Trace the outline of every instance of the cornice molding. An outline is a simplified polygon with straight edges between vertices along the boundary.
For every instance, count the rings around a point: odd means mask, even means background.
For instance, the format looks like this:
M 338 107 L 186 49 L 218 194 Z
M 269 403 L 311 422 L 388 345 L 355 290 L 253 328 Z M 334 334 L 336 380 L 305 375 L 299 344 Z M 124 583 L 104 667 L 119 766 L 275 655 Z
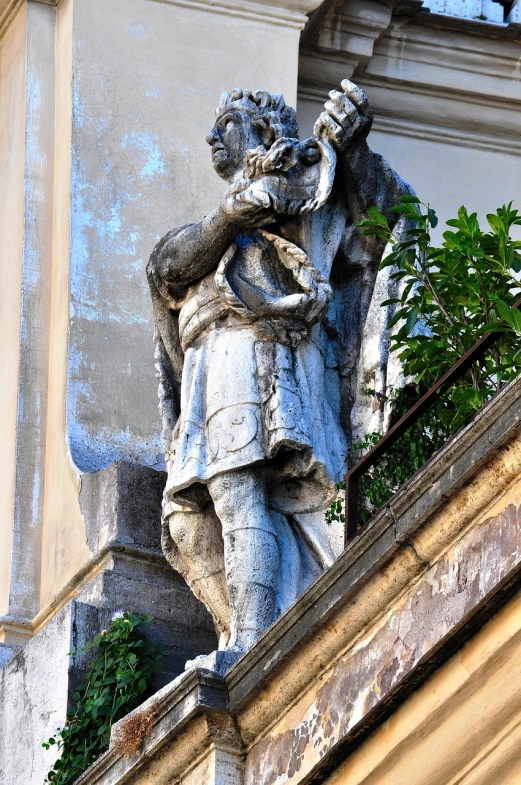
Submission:
M 5 33 L 9 25 L 21 5 L 31 2 L 31 3 L 52 6 L 57 6 L 62 0 L 0 0 L 0 40 Z
M 375 113 L 375 130 L 437 142 L 514 155 L 520 155 L 519 117 L 521 108 L 521 46 L 513 40 L 482 39 L 477 47 L 476 37 L 463 30 L 437 30 L 405 20 L 394 19 L 385 32 L 376 39 L 371 57 L 365 63 L 356 56 L 349 33 L 351 23 L 347 15 L 339 16 L 336 22 L 337 36 L 328 37 L 325 33 L 316 36 L 315 43 L 301 50 L 299 68 L 299 94 L 300 98 L 323 103 L 331 86 L 346 78 L 353 78 L 368 94 Z M 327 30 L 331 20 L 326 20 L 323 27 Z M 352 28 L 358 34 L 359 23 Z
M 249 0 L 219 0 L 215 3 L 211 0 L 151 0 L 151 2 L 157 2 L 169 5 L 244 19 L 257 22 L 262 22 L 274 25 L 302 30 L 308 22 L 307 14 L 314 10 L 318 4 L 315 0 L 281 0 L 280 4 L 249 2 Z
M 521 33 L 518 10 L 512 10 L 508 22 L 502 23 L 485 20 L 466 18 L 430 12 L 429 7 L 422 7 L 419 13 L 414 14 L 414 22 L 440 29 L 455 30 L 489 38 L 499 38 L 507 40 L 521 40 Z M 386 0 L 376 0 L 380 2 Z
M 302 37 L 301 52 L 304 57 L 311 53 L 320 60 L 331 62 L 331 56 L 346 63 L 348 73 L 343 74 L 358 79 L 367 74 L 387 79 L 458 87 L 466 81 L 466 92 L 487 92 L 494 96 L 521 97 L 521 79 L 519 73 L 520 48 L 515 36 L 521 38 L 521 33 L 506 25 L 478 22 L 469 26 L 467 21 L 431 14 L 426 11 L 396 17 L 396 3 L 391 0 L 387 3 L 376 0 L 365 2 L 358 0 L 338 0 L 324 12 L 325 4 L 319 10 L 322 15 L 319 26 L 316 22 L 319 12 L 314 14 Z M 303 81 L 316 82 L 305 73 Z M 476 33 L 481 37 L 476 46 Z
M 0 642 L 4 642 L 10 645 L 23 645 L 54 617 L 67 603 L 76 598 L 85 587 L 105 568 L 109 567 L 112 558 L 117 554 L 141 561 L 154 562 L 164 567 L 167 563 L 163 554 L 157 550 L 136 544 L 130 544 L 118 539 L 113 539 L 108 542 L 84 564 L 55 596 L 51 602 L 39 611 L 37 615 L 32 619 L 10 616 L 0 616 Z
M 393 134 L 403 137 L 486 151 L 517 156 L 521 156 L 521 140 L 503 139 L 486 135 L 435 126 L 430 126 L 415 122 L 380 116 L 375 118 L 373 129 L 378 132 Z
M 149 0 L 169 5 L 243 19 L 255 22 L 262 22 L 274 25 L 302 30 L 308 22 L 308 14 L 314 11 L 320 4 L 319 0 L 281 0 L 277 3 L 273 2 L 260 3 L 247 0 Z M 25 2 L 30 2 L 53 6 L 57 6 L 62 0 L 0 0 L 0 37 L 2 36 L 19 7 Z
M 514 39 L 500 40 L 497 36 L 481 40 L 478 47 L 474 35 L 462 30 L 433 30 L 425 25 L 409 24 L 394 22 L 379 40 L 366 73 L 373 75 L 385 74 L 389 78 L 397 78 L 409 82 L 407 68 L 409 63 L 415 74 L 415 80 L 430 84 L 450 85 L 447 81 L 447 71 L 454 75 L 452 82 L 460 75 L 473 75 L 476 79 L 474 91 L 472 83 L 467 82 L 467 91 L 481 93 L 488 87 L 483 86 L 483 78 L 488 77 L 495 81 L 494 95 L 512 97 L 512 85 L 517 83 L 517 93 L 521 100 L 521 73 L 519 67 L 521 47 Z M 417 65 L 428 66 L 420 71 Z
M 319 11 L 312 16 L 310 23 L 304 32 L 302 39 L 304 45 L 311 41 L 319 48 L 329 52 L 338 50 L 348 53 L 357 67 L 366 65 L 372 56 L 375 45 L 387 31 L 392 19 L 392 8 L 373 0 L 352 0 L 343 6 L 334 5 L 324 12 L 325 4 L 321 7 L 322 16 L 319 25 L 317 21 Z
M 33 636 L 33 629 L 31 620 L 24 618 L 7 615 L 5 616 L 0 616 L 0 643 L 9 646 L 24 646 Z

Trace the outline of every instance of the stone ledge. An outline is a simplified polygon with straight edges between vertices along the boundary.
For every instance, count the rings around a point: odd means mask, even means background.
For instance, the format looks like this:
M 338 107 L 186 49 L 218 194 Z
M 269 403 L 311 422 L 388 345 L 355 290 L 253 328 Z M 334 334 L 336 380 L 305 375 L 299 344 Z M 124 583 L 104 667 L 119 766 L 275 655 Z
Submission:
M 222 743 L 237 762 L 246 747 L 247 751 L 244 785 L 321 782 L 412 693 L 518 591 L 521 585 L 521 486 L 517 477 L 521 458 L 521 382 L 520 378 L 504 390 L 392 499 L 389 509 L 382 511 L 336 562 L 229 672 L 224 682 L 213 674 L 189 671 L 151 698 L 138 712 L 151 705 L 163 706 L 140 757 L 125 762 L 112 747 L 79 781 L 84 785 L 113 785 L 124 782 L 159 785 L 168 771 L 176 784 L 197 782 L 185 772 Z M 198 688 L 200 678 L 209 679 L 219 699 L 199 697 Z
M 260 22 L 300 30 L 304 28 L 308 20 L 307 13 L 311 12 L 317 5 L 317 0 L 281 0 L 277 2 L 268 0 L 264 3 L 253 0 L 218 0 L 218 2 L 211 2 L 207 0 L 150 0 L 154 2 L 159 2 L 180 7 L 247 20 L 253 22 Z
M 155 713 L 153 732 L 145 741 L 141 754 L 137 757 L 126 759 L 112 747 L 81 777 L 77 781 L 77 785 L 113 785 L 126 781 L 139 770 L 143 768 L 172 738 L 180 735 L 189 723 L 206 714 L 227 714 L 229 710 L 228 693 L 223 679 L 216 674 L 202 669 L 194 669 L 184 673 L 150 698 L 135 710 L 134 714 L 153 709 Z M 125 718 L 113 728 L 112 741 L 117 729 L 128 719 Z M 195 758 L 196 744 L 194 739 L 192 750 Z

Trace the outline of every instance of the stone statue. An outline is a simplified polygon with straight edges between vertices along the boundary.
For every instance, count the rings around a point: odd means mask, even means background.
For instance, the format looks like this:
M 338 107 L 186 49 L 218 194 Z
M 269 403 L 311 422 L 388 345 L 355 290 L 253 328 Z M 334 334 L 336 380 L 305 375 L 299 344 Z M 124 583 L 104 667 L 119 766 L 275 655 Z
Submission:
M 168 479 L 163 502 L 163 548 L 168 559 L 210 611 L 220 636 L 219 650 L 245 652 L 337 555 L 322 514 L 337 494 L 336 485 L 345 471 L 349 441 L 360 424 L 381 427 L 362 392 L 368 386 L 385 392 L 389 372 L 387 318 L 379 303 L 391 294 L 388 273 L 377 275 L 384 243 L 361 235 L 356 226 L 373 204 L 386 213 L 409 188 L 366 143 L 373 116 L 363 91 L 347 80 L 341 91 L 332 91 L 310 139 L 299 141 L 295 111 L 278 95 L 237 89 L 222 95 L 214 125 L 207 138 L 215 171 L 227 184 L 219 205 L 201 221 L 169 231 L 153 250 L 148 269 L 156 323 L 156 357 Z

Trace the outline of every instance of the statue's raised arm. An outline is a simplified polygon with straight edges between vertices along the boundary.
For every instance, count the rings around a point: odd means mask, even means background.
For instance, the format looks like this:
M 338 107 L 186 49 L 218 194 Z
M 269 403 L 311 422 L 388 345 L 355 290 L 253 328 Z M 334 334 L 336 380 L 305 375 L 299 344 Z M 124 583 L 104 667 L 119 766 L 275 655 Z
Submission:
M 373 203 L 386 212 L 408 187 L 366 144 L 372 118 L 365 94 L 350 82 L 342 82 L 343 92 L 332 91 L 310 139 L 299 141 L 295 111 L 278 95 L 237 90 L 222 96 L 213 128 L 208 136 L 214 169 L 228 184 L 219 205 L 199 222 L 171 231 L 157 244 L 147 267 L 156 320 L 156 356 L 168 478 L 163 502 L 163 546 L 168 559 L 212 613 L 227 660 L 245 651 L 339 553 L 334 533 L 324 523 L 323 513 L 336 495 L 336 484 L 345 470 L 356 391 L 369 367 L 363 357 L 362 334 L 375 303 L 371 301 L 383 248 L 357 231 L 356 225 Z M 374 369 L 385 386 L 385 339 Z

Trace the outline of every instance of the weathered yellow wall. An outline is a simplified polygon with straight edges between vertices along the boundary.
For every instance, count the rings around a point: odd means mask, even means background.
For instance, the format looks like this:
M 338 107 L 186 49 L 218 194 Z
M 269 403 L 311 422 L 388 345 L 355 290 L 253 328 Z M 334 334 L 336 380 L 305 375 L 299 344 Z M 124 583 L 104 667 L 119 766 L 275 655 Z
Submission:
M 328 785 L 440 785 L 517 785 L 521 780 L 521 757 L 519 753 L 521 737 L 521 596 L 517 595 L 492 621 L 400 707 L 384 725 L 367 741 L 326 781 Z
M 25 118 L 26 28 L 27 17 L 26 6 L 22 5 L 0 41 L 0 172 L 0 369 L 1 374 L 0 395 L 0 440 L 2 455 L 0 478 L 0 615 L 7 611 L 9 589 L 13 516 L 18 392 L 19 345 L 23 234 Z
M 71 133 L 72 27 L 73 0 L 63 0 L 57 9 L 55 146 L 54 181 L 53 269 L 51 299 L 50 344 L 47 437 L 40 607 L 44 608 L 86 562 L 91 554 L 87 546 L 83 520 L 79 506 L 79 473 L 72 464 L 66 442 L 66 409 L 67 351 L 69 316 L 70 184 L 71 162 Z

